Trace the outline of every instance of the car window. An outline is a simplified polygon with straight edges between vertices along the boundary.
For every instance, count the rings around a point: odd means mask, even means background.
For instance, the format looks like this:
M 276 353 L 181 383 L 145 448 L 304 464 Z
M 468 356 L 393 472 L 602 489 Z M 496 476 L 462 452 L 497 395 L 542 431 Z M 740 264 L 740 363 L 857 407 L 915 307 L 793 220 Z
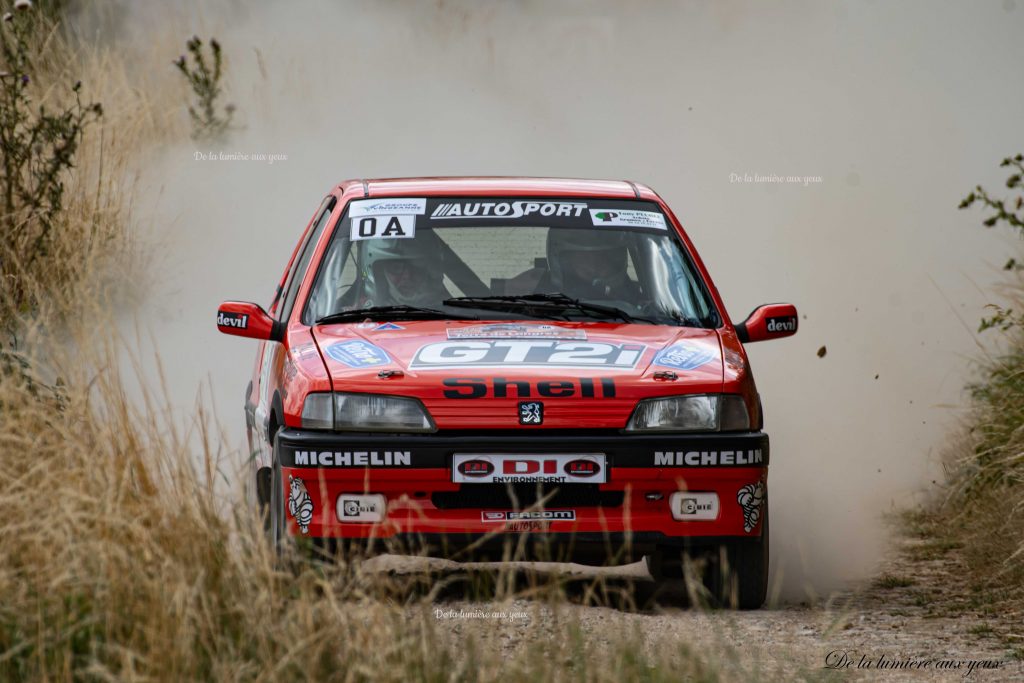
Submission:
M 476 312 L 464 305 L 450 306 L 443 302 L 450 297 L 517 297 L 527 295 L 564 295 L 579 301 L 617 308 L 642 322 L 716 328 L 721 323 L 707 287 L 686 250 L 656 203 L 637 201 L 594 199 L 590 200 L 446 198 L 394 198 L 354 201 L 335 227 L 301 318 L 306 325 L 332 314 L 371 307 L 400 305 L 480 315 L 492 319 L 521 319 L 530 315 L 519 306 L 488 305 Z M 583 311 L 573 316 L 583 319 L 601 317 Z
M 298 256 L 295 260 L 282 294 L 283 303 L 279 310 L 278 320 L 287 320 L 290 314 L 309 262 L 321 234 L 329 221 L 335 202 L 334 197 L 330 197 L 326 202 L 313 228 L 310 232 Z

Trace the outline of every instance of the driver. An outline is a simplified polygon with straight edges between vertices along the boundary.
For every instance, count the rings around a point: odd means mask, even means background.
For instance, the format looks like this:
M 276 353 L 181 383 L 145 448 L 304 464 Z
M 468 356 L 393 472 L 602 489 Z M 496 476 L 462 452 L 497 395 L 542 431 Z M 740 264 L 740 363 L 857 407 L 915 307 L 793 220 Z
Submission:
M 423 232 L 414 238 L 392 239 L 373 239 L 366 242 L 363 271 L 365 284 L 363 306 L 401 305 L 436 308 L 451 295 L 443 284 L 442 253 L 440 242 L 432 232 Z
M 544 291 L 561 292 L 582 300 L 619 300 L 634 303 L 638 302 L 641 292 L 638 284 L 627 275 L 627 246 L 621 233 L 612 235 L 596 233 L 590 230 L 553 229 L 548 232 L 547 244 L 548 274 L 540 284 Z

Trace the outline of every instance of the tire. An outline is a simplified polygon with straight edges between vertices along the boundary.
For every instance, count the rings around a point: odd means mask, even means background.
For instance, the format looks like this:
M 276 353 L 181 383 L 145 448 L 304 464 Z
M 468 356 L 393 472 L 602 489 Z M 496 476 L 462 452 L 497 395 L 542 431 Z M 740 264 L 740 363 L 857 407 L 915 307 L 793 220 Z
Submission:
M 700 567 L 701 557 L 694 558 L 689 552 L 676 548 L 660 548 L 652 554 L 644 557 L 645 564 L 654 581 L 653 601 L 659 604 L 683 607 L 688 607 L 699 604 L 706 604 L 708 600 L 701 580 Z
M 275 555 L 279 557 L 282 553 L 286 538 L 285 525 L 285 514 L 282 475 L 278 451 L 279 451 L 277 435 L 275 435 L 273 443 L 273 459 L 270 498 L 268 519 L 268 539 Z
M 769 514 L 766 500 L 763 515 L 763 529 L 760 539 L 746 539 L 722 545 L 703 556 L 676 549 L 661 549 L 653 555 L 645 556 L 646 565 L 657 585 L 657 593 L 673 602 L 679 602 L 684 595 L 686 604 L 749 610 L 762 608 L 767 595 L 769 558 Z
M 705 579 L 705 585 L 718 604 L 722 606 L 747 610 L 760 609 L 763 605 L 767 596 L 769 559 L 769 518 L 766 500 L 763 515 L 761 538 L 739 541 L 724 545 L 719 552 L 717 562 L 713 562 Z

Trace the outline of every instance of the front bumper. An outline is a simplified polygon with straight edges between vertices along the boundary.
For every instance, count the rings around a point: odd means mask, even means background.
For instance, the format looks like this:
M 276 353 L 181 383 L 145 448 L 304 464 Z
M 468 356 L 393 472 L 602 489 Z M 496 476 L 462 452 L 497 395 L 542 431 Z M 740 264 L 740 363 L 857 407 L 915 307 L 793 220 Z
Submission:
M 378 539 L 433 538 L 458 546 L 476 542 L 482 537 L 524 533 L 607 542 L 641 541 L 645 544 L 677 546 L 739 538 L 759 538 L 763 524 L 760 513 L 767 498 L 768 436 L 763 433 L 714 434 L 624 435 L 616 432 L 580 434 L 548 434 L 538 431 L 508 434 L 448 434 L 414 435 L 325 433 L 288 428 L 278 433 L 277 457 L 280 463 L 287 531 L 293 535 L 317 538 Z M 457 454 L 604 454 L 608 481 L 597 484 L 486 484 L 453 482 L 452 462 Z M 380 522 L 340 521 L 339 498 L 344 495 L 381 496 L 387 511 Z M 683 505 L 680 491 L 717 495 L 717 509 L 689 516 L 670 504 Z

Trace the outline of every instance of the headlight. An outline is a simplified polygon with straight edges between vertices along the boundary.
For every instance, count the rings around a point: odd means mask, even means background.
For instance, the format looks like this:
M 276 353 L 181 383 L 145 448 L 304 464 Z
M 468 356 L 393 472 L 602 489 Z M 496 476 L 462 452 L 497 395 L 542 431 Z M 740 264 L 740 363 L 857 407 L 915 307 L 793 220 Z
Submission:
M 421 402 L 413 398 L 386 396 L 374 394 L 342 393 L 314 393 L 307 396 L 304 403 L 302 417 L 302 427 L 314 429 L 328 429 L 352 431 L 418 432 L 431 432 L 436 430 L 433 422 Z
M 742 395 L 717 395 L 713 394 L 644 399 L 638 403 L 626 427 L 626 431 L 667 431 L 680 432 L 713 431 L 741 431 L 750 429 L 749 419 Z

